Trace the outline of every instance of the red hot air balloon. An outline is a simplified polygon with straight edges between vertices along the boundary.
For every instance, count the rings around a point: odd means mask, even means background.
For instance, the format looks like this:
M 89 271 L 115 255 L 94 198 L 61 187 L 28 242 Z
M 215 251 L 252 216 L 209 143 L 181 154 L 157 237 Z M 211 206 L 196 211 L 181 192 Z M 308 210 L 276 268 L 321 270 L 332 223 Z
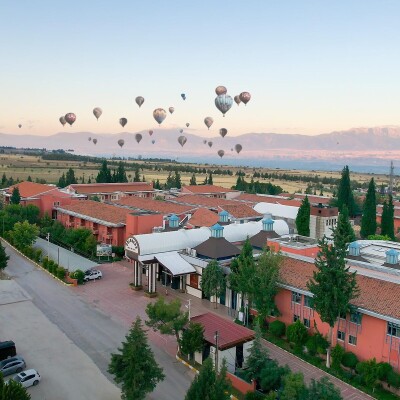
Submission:
M 225 86 L 219 86 L 215 89 L 215 93 L 219 96 L 219 95 L 223 95 L 227 93 L 227 90 Z
M 251 94 L 247 92 L 243 92 L 241 93 L 240 93 L 239 97 L 242 102 L 246 105 L 250 100 L 251 98 Z
M 73 113 L 67 113 L 64 118 L 65 118 L 65 120 L 71 127 L 72 125 L 76 120 L 76 115 Z

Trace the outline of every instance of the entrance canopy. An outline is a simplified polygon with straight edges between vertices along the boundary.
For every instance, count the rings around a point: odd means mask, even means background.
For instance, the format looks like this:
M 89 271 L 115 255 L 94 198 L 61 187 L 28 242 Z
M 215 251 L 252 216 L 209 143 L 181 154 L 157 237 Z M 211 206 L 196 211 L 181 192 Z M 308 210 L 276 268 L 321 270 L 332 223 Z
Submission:
M 194 267 L 180 256 L 179 252 L 167 252 L 163 253 L 154 254 L 154 258 L 161 264 L 170 271 L 173 276 L 195 273 L 196 271 Z

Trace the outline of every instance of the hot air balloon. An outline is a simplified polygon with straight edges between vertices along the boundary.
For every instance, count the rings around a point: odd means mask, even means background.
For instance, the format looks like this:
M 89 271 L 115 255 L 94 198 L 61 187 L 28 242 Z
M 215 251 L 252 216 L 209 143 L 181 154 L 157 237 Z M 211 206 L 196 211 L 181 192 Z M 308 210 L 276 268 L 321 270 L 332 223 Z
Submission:
M 186 142 L 187 142 L 187 138 L 184 136 L 179 136 L 178 140 L 179 144 L 183 147 Z
M 91 141 L 93 139 L 90 137 L 89 136 L 88 141 Z
M 121 118 L 120 117 L 119 122 L 122 127 L 125 127 L 126 123 L 127 125 L 128 120 L 125 118 Z
M 174 107 L 169 107 L 169 110 L 170 114 L 173 114 L 174 110 Z
M 63 117 L 62 115 L 59 119 L 60 123 L 64 126 L 65 126 L 66 122 L 64 115 Z
M 214 122 L 212 117 L 206 117 L 204 120 L 204 122 L 208 129 L 210 128 L 213 123 Z
M 211 141 L 209 141 L 208 144 L 209 147 L 211 148 L 213 144 L 213 142 Z
M 231 148 L 232 153 L 233 152 L 233 148 Z
M 185 93 L 182 93 L 181 96 L 183 100 L 186 100 L 186 96 Z
M 238 155 L 240 153 L 242 149 L 242 145 L 238 144 L 236 144 L 235 147 L 234 147 Z
M 151 137 L 153 134 L 153 130 L 149 130 L 148 132 Z
M 117 143 L 118 143 L 118 145 L 122 148 L 123 147 L 125 142 L 124 141 L 123 139 L 119 139 Z
M 19 124 L 18 127 L 21 128 L 22 126 L 22 124 Z
M 97 139 L 93 138 L 95 139 L 92 140 L 95 145 L 97 144 Z
M 143 104 L 145 100 L 142 96 L 137 96 L 139 97 L 136 97 L 135 101 L 139 107 L 140 108 L 142 104 Z
M 180 129 L 180 133 L 183 133 L 183 129 Z
M 154 140 L 152 140 L 152 144 L 155 144 L 156 141 Z
M 216 93 L 219 97 L 219 95 L 223 95 L 227 93 L 227 91 L 226 87 L 222 86 L 218 86 L 215 90 Z
M 224 150 L 218 150 L 217 154 L 222 158 L 223 157 L 225 153 Z
M 93 113 L 97 120 L 99 119 L 99 118 L 102 114 L 102 109 L 98 107 L 97 107 L 93 109 Z
M 167 115 L 165 110 L 161 108 L 158 108 L 153 111 L 153 116 L 156 121 L 160 126 L 162 122 L 163 122 Z
M 136 133 L 138 134 L 135 134 L 135 138 L 137 142 L 137 143 L 141 143 L 140 142 L 142 139 L 142 135 L 140 133 Z
M 233 100 L 231 96 L 223 94 L 224 95 L 220 95 L 215 98 L 215 104 L 218 109 L 222 112 L 223 116 L 225 116 L 225 113 L 228 112 L 231 107 L 233 103 Z
M 203 140 L 203 144 L 207 144 L 207 140 Z
M 234 95 L 234 100 L 238 106 L 239 104 L 240 106 L 241 101 L 240 97 L 241 96 L 237 95 L 235 97 Z
M 250 100 L 251 98 L 251 94 L 247 92 L 243 92 L 241 93 L 240 93 L 239 97 L 242 102 L 246 105 Z
M 186 123 L 186 127 L 189 127 L 190 125 L 190 123 Z
M 226 128 L 221 128 L 219 131 L 219 133 L 223 139 L 225 136 L 226 136 L 228 132 Z
M 67 113 L 64 118 L 65 118 L 65 120 L 71 127 L 73 123 L 74 123 L 76 119 L 76 115 L 73 113 Z

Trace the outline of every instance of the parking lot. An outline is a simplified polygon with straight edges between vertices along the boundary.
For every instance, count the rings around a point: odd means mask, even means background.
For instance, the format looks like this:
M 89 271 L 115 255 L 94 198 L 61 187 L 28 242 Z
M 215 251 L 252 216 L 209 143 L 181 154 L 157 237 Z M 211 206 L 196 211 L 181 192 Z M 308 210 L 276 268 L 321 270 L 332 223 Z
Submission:
M 69 340 L 66 335 L 59 330 L 57 326 L 50 322 L 45 316 L 32 302 L 28 294 L 14 281 L 8 281 L 0 280 L 0 340 L 12 340 L 16 343 L 17 353 L 25 359 L 27 369 L 34 368 L 40 373 L 42 379 L 38 386 L 27 388 L 32 400 L 93 400 L 115 400 L 120 399 L 120 390 L 107 379 L 89 357 Z M 12 377 L 6 377 L 6 380 Z

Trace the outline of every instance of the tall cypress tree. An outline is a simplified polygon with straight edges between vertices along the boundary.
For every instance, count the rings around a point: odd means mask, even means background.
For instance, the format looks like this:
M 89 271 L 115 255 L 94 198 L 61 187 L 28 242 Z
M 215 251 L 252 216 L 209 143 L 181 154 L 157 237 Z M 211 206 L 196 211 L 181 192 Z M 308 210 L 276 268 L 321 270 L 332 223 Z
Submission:
M 136 167 L 135 172 L 135 173 L 134 177 L 133 182 L 140 182 L 141 179 L 140 178 L 139 167 Z
M 350 177 L 349 169 L 347 165 L 343 168 L 338 190 L 337 205 L 341 213 L 343 205 L 346 205 L 350 216 L 355 216 L 355 203 L 353 195 L 351 188 Z
M 196 181 L 196 177 L 194 173 L 193 173 L 191 178 L 190 181 L 190 185 L 197 185 Z
M 10 203 L 13 204 L 20 204 L 21 198 L 19 189 L 17 186 L 13 188 L 12 194 L 10 199 Z
M 207 182 L 207 184 L 212 185 L 213 185 L 213 177 L 211 172 L 210 171 L 209 176 Z
M 364 208 L 361 223 L 361 229 L 360 233 L 363 238 L 367 238 L 370 235 L 375 235 L 377 227 L 376 218 L 376 188 L 374 178 L 371 178 L 368 189 L 366 197 L 364 204 Z
M 388 205 L 386 200 L 384 200 L 382 209 L 381 220 L 381 235 L 387 235 L 388 225 Z
M 103 160 L 101 167 L 96 178 L 96 182 L 99 183 L 110 183 L 112 180 L 111 172 L 107 164 L 107 160 Z
M 347 248 L 350 243 L 356 240 L 355 234 L 350 222 L 347 207 L 344 205 L 340 214 L 339 214 L 337 226 L 333 231 L 333 236 L 334 244 L 338 251 L 343 251 L 343 255 L 347 253 Z
M 384 201 L 382 214 L 381 221 L 381 233 L 382 235 L 386 235 L 388 236 L 393 240 L 395 239 L 394 224 L 394 210 L 393 199 L 392 195 L 389 195 L 389 202 Z
M 310 234 L 310 204 L 307 195 L 303 200 L 297 214 L 296 219 L 295 221 L 298 234 L 304 236 L 309 236 Z

